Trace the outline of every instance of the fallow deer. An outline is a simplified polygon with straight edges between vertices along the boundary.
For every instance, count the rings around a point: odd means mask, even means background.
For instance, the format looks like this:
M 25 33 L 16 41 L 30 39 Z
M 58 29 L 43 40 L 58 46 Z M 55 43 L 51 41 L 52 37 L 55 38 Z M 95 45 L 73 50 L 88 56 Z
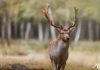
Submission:
M 72 25 L 70 25 L 66 30 L 62 25 L 58 26 L 53 23 L 53 21 L 52 14 L 50 6 L 47 7 L 42 10 L 42 11 L 47 20 L 48 20 L 49 24 L 55 28 L 56 28 L 56 29 L 59 33 L 59 34 L 55 40 L 51 42 L 49 51 L 49 55 L 51 60 L 51 62 L 54 68 L 54 70 L 64 70 L 65 68 L 66 62 L 68 58 L 68 50 L 69 46 L 70 34 L 73 30 L 75 30 L 78 24 L 77 13 L 78 13 L 78 9 L 76 8 L 74 8 L 75 13 L 74 22 L 73 21 Z

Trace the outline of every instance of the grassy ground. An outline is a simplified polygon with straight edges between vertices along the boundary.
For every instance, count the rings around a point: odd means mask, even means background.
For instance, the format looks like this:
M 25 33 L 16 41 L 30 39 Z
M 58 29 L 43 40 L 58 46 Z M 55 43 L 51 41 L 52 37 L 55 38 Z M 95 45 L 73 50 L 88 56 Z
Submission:
M 0 65 L 1 63 L 0 68 L 1 68 L 0 70 L 11 70 L 14 64 L 17 68 L 18 67 L 22 68 L 23 66 L 31 69 L 32 70 L 52 70 L 52 66 L 49 59 L 48 52 L 48 43 L 38 42 L 40 41 L 34 40 L 25 41 L 21 40 L 13 40 L 12 42 L 11 40 L 11 45 L 8 46 L 5 42 L 5 44 L 0 44 Z M 69 54 L 69 58 L 67 62 L 66 69 L 67 70 L 97 70 L 95 66 L 95 68 L 91 68 L 96 64 L 99 63 L 100 65 L 100 54 L 99 56 L 100 50 L 100 44 L 99 44 L 100 42 L 89 42 L 81 41 L 83 42 L 74 43 L 70 43 Z M 6 68 L 9 68 L 7 69 L 2 69 L 5 68 L 6 65 Z

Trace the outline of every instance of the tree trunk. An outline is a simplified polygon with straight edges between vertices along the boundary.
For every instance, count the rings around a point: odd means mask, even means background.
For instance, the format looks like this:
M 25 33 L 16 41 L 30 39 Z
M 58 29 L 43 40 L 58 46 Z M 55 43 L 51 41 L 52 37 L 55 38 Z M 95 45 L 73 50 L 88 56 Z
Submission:
M 38 26 L 38 35 L 39 41 L 43 41 L 43 30 L 42 23 L 39 23 Z
M 24 38 L 24 23 L 21 23 L 20 26 L 20 36 L 23 40 Z
M 6 30 L 7 34 L 7 43 L 9 46 L 11 39 L 11 21 L 8 17 L 8 21 L 6 22 L 7 26 Z M 8 23 L 7 24 L 7 22 L 8 22 Z
M 18 37 L 17 36 L 17 24 L 18 23 L 14 22 L 14 38 Z
M 99 24 L 97 22 L 96 27 L 96 40 L 99 40 Z
M 55 29 L 53 26 L 50 26 L 51 35 L 52 39 L 55 39 L 56 38 L 56 34 Z M 53 17 L 52 11 L 50 11 L 52 9 L 49 9 L 49 12 L 48 11 L 50 19 L 52 20 L 52 24 L 55 24 Z
M 93 41 L 93 33 L 92 26 L 92 22 L 93 21 L 89 20 L 88 27 L 88 33 L 89 41 Z
M 55 39 L 56 38 L 56 34 L 55 29 L 54 27 L 50 26 L 51 34 L 52 39 Z
M 77 31 L 75 37 L 74 42 L 78 42 L 80 38 L 81 30 L 81 22 L 80 22 L 77 28 Z
M 6 25 L 5 27 L 6 19 L 6 17 L 4 15 L 3 20 L 3 22 L 1 28 L 1 35 L 2 41 L 1 39 L 2 44 L 4 44 L 5 36 L 5 29 Z
M 49 29 L 48 25 L 46 25 L 45 32 L 45 41 L 47 41 L 49 37 Z
M 2 40 L 6 39 L 5 38 L 5 24 L 3 23 L 1 28 L 1 32 Z
M 29 39 L 30 32 L 31 28 L 31 23 L 29 21 L 27 24 L 25 35 L 25 39 Z

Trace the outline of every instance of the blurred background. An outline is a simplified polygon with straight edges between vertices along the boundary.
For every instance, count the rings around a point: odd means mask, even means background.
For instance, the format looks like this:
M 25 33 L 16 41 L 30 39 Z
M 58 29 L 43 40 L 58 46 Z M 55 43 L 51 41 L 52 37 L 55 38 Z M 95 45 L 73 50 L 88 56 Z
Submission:
M 48 54 L 48 50 L 49 44 L 51 40 L 56 38 L 58 34 L 56 30 L 49 25 L 46 19 L 43 15 L 41 9 L 45 7 L 49 4 L 50 4 L 53 12 L 53 16 L 54 20 L 57 25 L 61 24 L 67 28 L 74 20 L 74 16 L 75 14 L 73 8 L 76 7 L 78 8 L 78 24 L 79 22 L 77 29 L 71 35 L 71 39 L 69 51 L 69 60 L 68 58 L 66 69 L 69 70 L 97 70 L 96 66 L 94 65 L 99 64 L 100 64 L 100 54 L 99 56 L 100 50 L 100 5 L 100 0 L 0 0 L 0 66 L 1 70 L 6 70 L 10 69 L 12 70 L 12 65 L 19 66 L 19 68 L 25 67 L 24 66 L 29 68 L 33 70 L 52 70 L 52 66 L 50 62 Z M 6 69 L 5 67 L 6 65 Z

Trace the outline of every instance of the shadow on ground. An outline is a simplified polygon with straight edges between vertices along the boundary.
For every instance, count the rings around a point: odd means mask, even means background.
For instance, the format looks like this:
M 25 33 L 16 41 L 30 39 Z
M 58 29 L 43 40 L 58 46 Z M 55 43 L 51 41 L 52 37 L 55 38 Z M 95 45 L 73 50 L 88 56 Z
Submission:
M 46 70 L 42 68 L 33 68 L 31 69 L 24 65 L 18 64 L 8 64 L 4 65 L 0 65 L 0 70 Z

